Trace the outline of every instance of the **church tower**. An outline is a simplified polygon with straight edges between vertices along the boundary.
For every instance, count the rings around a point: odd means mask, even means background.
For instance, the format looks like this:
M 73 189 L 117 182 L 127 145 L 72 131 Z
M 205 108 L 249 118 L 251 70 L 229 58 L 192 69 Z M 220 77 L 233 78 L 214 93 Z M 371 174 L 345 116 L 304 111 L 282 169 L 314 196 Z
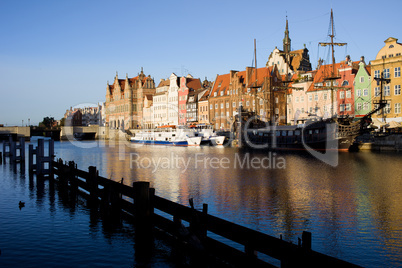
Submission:
M 285 53 L 289 53 L 291 50 L 291 39 L 289 37 L 288 20 L 286 17 L 286 23 L 285 36 L 283 40 L 283 52 Z

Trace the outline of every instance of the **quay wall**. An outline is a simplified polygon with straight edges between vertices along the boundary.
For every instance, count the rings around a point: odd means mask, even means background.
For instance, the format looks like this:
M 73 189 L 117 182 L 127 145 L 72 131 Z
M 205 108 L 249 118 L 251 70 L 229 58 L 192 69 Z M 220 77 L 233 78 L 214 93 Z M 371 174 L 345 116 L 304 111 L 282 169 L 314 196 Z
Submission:
M 30 127 L 21 127 L 16 126 L 12 127 L 0 127 L 0 134 L 17 134 L 18 136 L 22 136 L 29 139 L 30 135 Z
M 375 138 L 374 141 L 371 146 L 371 149 L 377 151 L 402 151 L 402 134 L 390 134 L 392 135 L 384 136 L 380 136 Z

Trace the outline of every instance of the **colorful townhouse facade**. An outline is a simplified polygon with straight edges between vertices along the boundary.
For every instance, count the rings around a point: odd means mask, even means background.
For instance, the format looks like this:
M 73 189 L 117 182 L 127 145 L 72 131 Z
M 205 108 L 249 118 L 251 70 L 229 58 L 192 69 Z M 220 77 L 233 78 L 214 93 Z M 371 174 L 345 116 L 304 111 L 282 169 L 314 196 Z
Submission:
M 198 102 L 198 123 L 201 124 L 206 125 L 210 124 L 209 115 L 209 97 L 211 89 L 212 88 L 207 88 L 204 93 L 200 96 L 200 98 Z
M 383 81 L 383 87 L 382 89 L 384 97 L 387 103 L 384 109 L 378 112 L 371 117 L 380 119 L 379 120 L 387 123 L 393 121 L 402 122 L 401 106 L 402 102 L 401 88 L 402 82 L 401 74 L 402 60 L 402 44 L 398 43 L 398 39 L 390 37 L 384 41 L 385 45 L 379 51 L 375 60 L 371 61 L 371 76 L 374 81 L 372 83 L 371 91 L 374 101 L 373 103 L 376 108 L 380 99 L 381 83 L 377 83 L 376 78 L 390 79 L 388 83 Z
M 285 100 L 285 92 L 282 90 L 275 91 L 274 86 L 281 87 L 282 78 L 275 65 L 272 67 L 264 67 L 256 69 L 248 66 L 245 71 L 232 71 L 228 74 L 218 75 L 215 81 L 209 97 L 209 118 L 215 129 L 226 130 L 231 130 L 236 116 L 239 112 L 240 106 L 244 111 L 253 112 L 263 121 L 274 121 L 278 124 L 285 124 L 286 113 L 284 104 Z
M 147 95 L 155 95 L 155 85 L 154 81 L 150 76 L 146 76 L 141 69 L 141 73 L 137 76 L 129 79 L 127 74 L 125 79 L 119 79 L 117 72 L 112 86 L 107 83 L 106 92 L 106 100 L 105 104 L 106 114 L 106 124 L 109 128 L 118 129 L 142 128 L 143 122 L 143 97 Z
M 355 109 L 354 105 L 355 101 L 354 83 L 356 74 L 359 68 L 358 61 L 352 62 L 349 55 L 347 55 L 345 60 L 339 64 L 338 73 L 338 77 L 339 77 L 336 81 L 337 85 L 336 92 L 336 96 L 338 101 L 337 112 L 338 117 L 354 117 L 355 113 Z
M 354 101 L 355 117 L 357 118 L 362 117 L 367 114 L 372 110 L 372 102 L 371 81 L 372 83 L 370 72 L 371 74 L 371 67 L 365 64 L 364 57 L 361 57 L 359 64 L 359 68 L 356 74 L 354 82 Z
M 287 123 L 291 125 L 295 125 L 304 123 L 309 117 L 308 110 L 308 106 L 307 91 L 310 87 L 313 82 L 313 78 L 316 71 L 310 71 L 301 74 L 299 73 L 295 73 L 292 78 L 292 82 L 289 89 L 287 99 L 287 110 L 288 114 L 287 119 Z
M 178 94 L 178 99 L 179 125 L 186 125 L 188 116 L 187 113 L 188 108 L 187 107 L 190 93 L 193 94 L 195 90 L 196 91 L 200 89 L 202 89 L 203 86 L 200 79 L 199 78 L 195 78 L 189 74 L 185 77 L 181 77 L 180 80 L 180 88 Z M 193 122 L 198 120 L 194 119 L 190 120 Z
M 178 101 L 180 82 L 180 78 L 176 74 L 172 73 L 169 78 L 170 83 L 169 84 L 168 94 L 167 99 L 167 120 L 166 124 L 169 125 L 178 125 L 179 123 L 179 108 Z
M 168 97 L 168 93 L 170 84 L 170 80 L 168 79 L 161 79 L 160 82 L 156 88 L 156 92 L 153 97 L 153 103 L 152 101 L 153 106 L 152 110 L 153 112 L 152 116 L 153 120 L 153 126 L 156 127 L 161 126 L 166 124 L 167 120 L 167 113 Z

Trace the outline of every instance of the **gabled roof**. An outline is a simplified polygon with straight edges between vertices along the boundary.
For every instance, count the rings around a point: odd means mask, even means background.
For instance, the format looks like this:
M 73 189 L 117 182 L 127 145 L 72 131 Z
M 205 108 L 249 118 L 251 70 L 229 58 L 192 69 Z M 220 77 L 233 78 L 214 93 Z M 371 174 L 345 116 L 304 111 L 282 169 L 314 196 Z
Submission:
M 215 83 L 211 91 L 211 94 L 209 95 L 213 96 L 215 93 L 216 92 L 218 96 L 220 96 L 220 92 L 223 91 L 224 91 L 224 95 L 226 94 L 226 90 L 229 90 L 230 76 L 230 74 L 225 74 L 223 75 L 218 75 L 216 79 Z
M 207 89 L 209 90 L 206 90 L 202 96 L 201 95 L 199 101 L 203 101 L 208 100 L 208 99 L 210 95 L 211 89 Z
M 159 87 L 169 86 L 170 85 L 170 81 L 171 80 L 168 79 L 160 81 L 159 85 L 156 87 L 160 88 Z
M 196 90 L 202 88 L 202 84 L 199 78 L 185 78 L 187 79 L 186 84 L 189 89 L 192 89 Z
M 272 73 L 273 67 L 271 66 L 269 67 L 267 67 L 257 68 L 257 72 L 256 71 L 254 68 L 252 69 L 251 76 L 249 79 L 249 81 L 248 85 L 245 86 L 248 87 L 260 87 L 263 85 L 265 78 L 267 78 L 271 76 L 271 71 Z M 256 79 L 255 74 L 257 73 L 257 82 L 256 84 Z
M 333 69 L 333 65 L 332 64 L 322 65 L 320 66 L 318 70 L 317 70 L 312 83 L 307 91 L 307 92 L 311 92 L 323 90 L 327 90 L 326 89 L 316 88 L 315 85 L 316 83 L 320 83 L 324 82 L 327 78 L 331 77 L 332 75 L 337 76 L 339 72 L 339 69 L 344 68 L 346 67 L 345 62 L 346 61 L 343 61 L 339 63 L 335 63 L 334 70 L 335 74 L 332 74 Z M 359 62 L 353 62 L 352 66 L 350 67 L 354 68 L 354 64 Z

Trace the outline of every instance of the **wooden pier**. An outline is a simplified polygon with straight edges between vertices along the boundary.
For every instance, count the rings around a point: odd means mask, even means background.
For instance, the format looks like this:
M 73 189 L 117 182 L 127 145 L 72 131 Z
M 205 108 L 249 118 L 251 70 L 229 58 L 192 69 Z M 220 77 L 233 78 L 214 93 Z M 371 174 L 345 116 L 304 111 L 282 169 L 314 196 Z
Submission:
M 144 236 L 153 229 L 163 232 L 174 240 L 184 244 L 186 248 L 200 257 L 199 259 L 205 261 L 214 259 L 229 266 L 242 267 L 276 267 L 259 258 L 259 254 L 264 254 L 280 261 L 282 267 L 359 267 L 355 265 L 336 258 L 319 253 L 311 249 L 312 234 L 308 232 L 303 232 L 297 245 L 242 226 L 209 214 L 207 204 L 203 204 L 201 210 L 195 209 L 192 199 L 189 200 L 189 207 L 173 202 L 155 195 L 155 189 L 151 188 L 149 182 L 139 181 L 130 186 L 99 176 L 96 167 L 89 167 L 88 172 L 79 170 L 74 162 L 65 163 L 60 159 L 52 163 L 55 178 L 71 196 L 82 195 L 92 204 L 112 217 L 118 217 L 123 214 L 133 218 L 136 228 Z M 232 247 L 211 237 L 210 232 L 242 245 L 243 251 Z M 170 219 L 155 212 L 156 210 L 168 214 Z M 186 227 L 183 222 L 187 222 L 190 226 Z
M 188 265 L 200 267 L 278 267 L 266 261 L 265 255 L 277 260 L 281 267 L 360 267 L 351 263 L 311 250 L 312 234 L 308 232 L 303 232 L 298 240 L 298 244 L 294 244 L 234 223 L 208 214 L 208 204 L 202 204 L 202 208 L 196 209 L 193 200 L 189 199 L 189 206 L 179 204 L 155 195 L 155 189 L 150 187 L 150 182 L 137 181 L 131 186 L 123 184 L 123 179 L 119 182 L 99 176 L 99 172 L 94 166 L 90 166 L 87 171 L 80 170 L 74 161 L 64 162 L 61 158 L 53 162 L 53 143 L 49 142 L 49 154 L 45 157 L 43 151 L 43 140 L 38 142 L 38 147 L 34 150 L 33 145 L 29 147 L 30 174 L 48 178 L 58 184 L 59 193 L 74 203 L 79 196 L 87 200 L 87 205 L 101 213 L 106 220 L 120 222 L 123 218 L 133 221 L 135 228 L 135 256 L 141 259 L 152 250 L 155 233 L 173 242 L 173 246 L 188 254 L 193 261 Z M 43 172 L 43 166 L 44 162 L 48 162 L 49 172 Z M 31 165 L 31 161 L 36 153 L 36 163 Z M 228 240 L 232 242 L 222 242 Z

